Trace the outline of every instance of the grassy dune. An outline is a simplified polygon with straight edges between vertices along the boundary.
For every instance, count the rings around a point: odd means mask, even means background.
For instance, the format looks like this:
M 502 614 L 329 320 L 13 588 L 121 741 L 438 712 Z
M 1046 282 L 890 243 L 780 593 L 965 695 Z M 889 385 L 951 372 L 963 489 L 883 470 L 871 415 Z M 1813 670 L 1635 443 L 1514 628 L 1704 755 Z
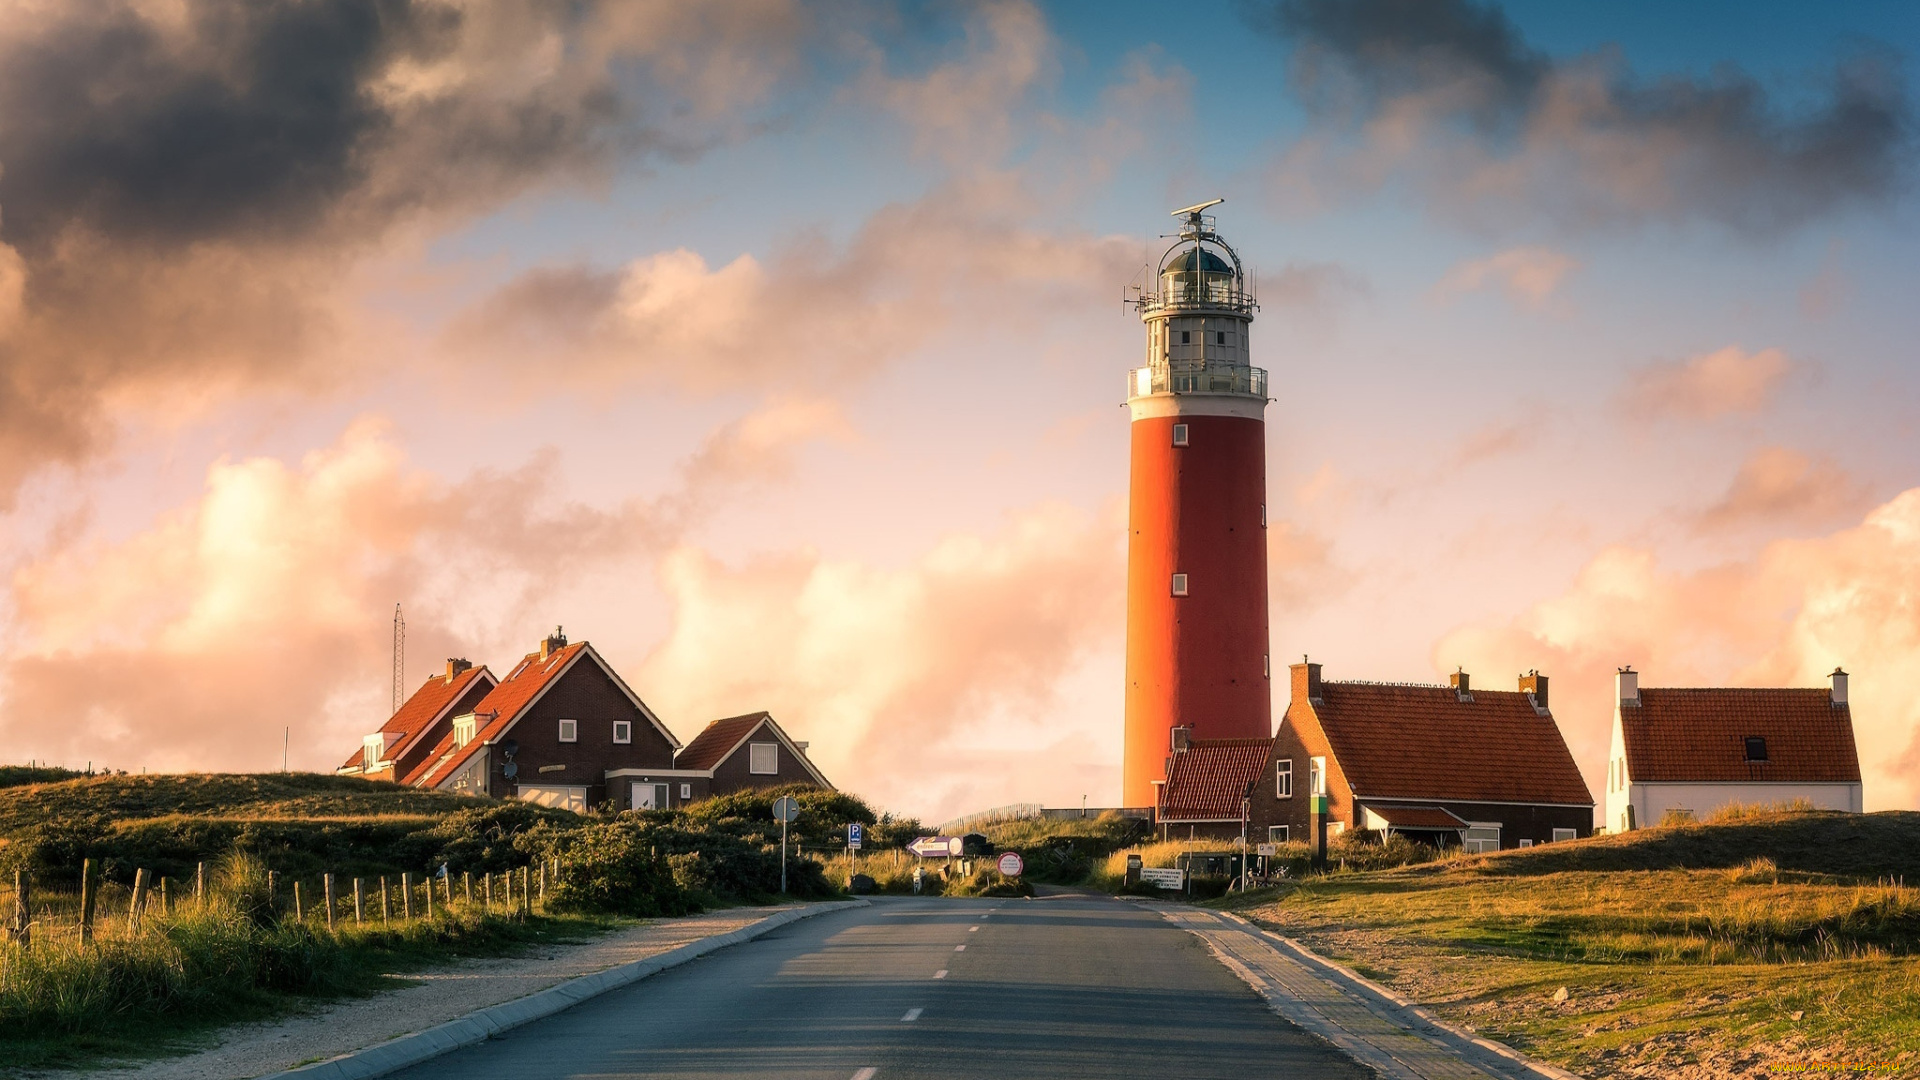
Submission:
M 1920 1060 L 1920 813 L 1763 815 L 1719 824 L 1687 825 L 1392 869 L 1324 876 L 1222 902 L 1436 1008 L 1440 1014 L 1589 1076 L 1706 1077 L 1757 1075 L 1810 1060 L 1887 1061 L 1906 1071 Z

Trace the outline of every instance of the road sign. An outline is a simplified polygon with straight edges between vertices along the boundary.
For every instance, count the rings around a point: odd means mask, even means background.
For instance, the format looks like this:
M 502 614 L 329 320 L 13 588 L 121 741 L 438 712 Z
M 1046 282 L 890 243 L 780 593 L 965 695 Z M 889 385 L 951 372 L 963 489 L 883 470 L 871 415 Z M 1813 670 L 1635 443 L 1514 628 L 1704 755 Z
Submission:
M 948 857 L 961 855 L 963 848 L 963 843 L 960 837 L 936 836 L 915 838 L 907 847 L 912 854 L 922 857 Z
M 799 805 L 796 800 L 791 797 L 781 797 L 774 802 L 772 810 L 775 821 L 790 822 L 797 820 L 799 812 Z
M 1139 871 L 1141 882 L 1165 889 L 1177 890 L 1183 888 L 1185 883 L 1184 870 L 1177 868 L 1143 868 Z
M 1272 843 L 1262 843 L 1257 845 L 1256 853 L 1261 856 L 1273 856 L 1277 854 L 1277 845 Z
M 863 825 L 857 822 L 848 824 L 848 847 L 857 850 L 862 847 L 863 835 Z
M 1008 851 L 1003 853 L 999 856 L 997 865 L 1000 873 L 1007 877 L 1019 877 L 1022 873 L 1025 866 L 1021 857 L 1017 852 Z

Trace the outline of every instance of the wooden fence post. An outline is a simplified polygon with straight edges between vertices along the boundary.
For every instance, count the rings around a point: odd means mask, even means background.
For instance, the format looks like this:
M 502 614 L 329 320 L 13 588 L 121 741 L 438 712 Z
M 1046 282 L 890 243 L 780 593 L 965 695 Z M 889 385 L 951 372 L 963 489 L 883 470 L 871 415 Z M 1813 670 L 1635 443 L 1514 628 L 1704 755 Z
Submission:
M 10 929 L 10 937 L 23 948 L 29 948 L 31 944 L 31 915 L 30 878 L 24 868 L 15 868 L 15 901 L 13 919 Z
M 401 874 L 401 890 L 403 902 L 403 918 L 410 920 L 412 916 L 411 880 L 410 872 Z
M 521 909 L 524 915 L 530 915 L 532 911 L 532 899 L 530 886 L 531 876 L 531 868 L 523 865 L 520 869 L 521 887 Z
M 296 922 L 304 923 L 304 909 L 300 884 L 296 877 L 293 883 L 292 889 L 294 909 Z
M 93 935 L 93 922 L 94 908 L 97 901 L 97 889 L 93 881 L 93 870 L 91 858 L 83 859 L 80 906 L 81 910 L 80 938 L 82 945 L 91 943 Z
M 168 880 L 165 876 L 159 878 L 158 884 L 160 912 L 164 915 L 171 914 L 171 901 Z
M 431 873 L 423 880 L 425 905 L 424 914 L 427 919 L 431 920 L 433 916 L 433 897 L 434 893 L 433 878 Z
M 490 911 L 493 905 L 493 876 L 490 871 L 483 874 L 483 904 L 485 909 Z
M 510 868 L 502 877 L 504 891 L 503 908 L 510 913 L 515 910 L 515 905 L 513 889 L 513 874 Z
M 363 919 L 362 879 L 356 876 L 353 880 L 354 914 L 356 926 L 362 925 Z
M 547 893 L 548 871 L 548 860 L 542 859 L 540 866 L 539 889 L 539 899 L 543 906 L 546 901 Z
M 463 877 L 462 875 L 464 899 L 468 906 L 472 905 L 474 900 L 473 895 L 471 875 L 470 871 L 463 871 Z
M 380 879 L 381 914 L 383 926 L 388 925 L 390 921 L 390 903 L 387 878 L 383 875 Z
M 137 868 L 130 900 L 128 925 L 130 934 L 137 934 L 140 929 L 141 916 L 147 888 L 147 869 Z
M 206 902 L 205 865 L 204 861 L 199 861 L 196 866 L 196 872 L 194 888 L 194 900 L 196 905 L 204 906 Z
M 267 874 L 268 906 L 270 911 L 277 911 L 277 871 L 269 870 Z
M 334 875 L 329 872 L 323 874 L 323 884 L 325 911 L 325 923 L 329 932 L 334 929 L 335 900 L 334 893 Z
M 446 867 L 444 863 L 442 869 L 443 895 L 446 908 L 451 913 L 454 904 L 453 893 L 453 884 L 450 872 L 446 872 Z

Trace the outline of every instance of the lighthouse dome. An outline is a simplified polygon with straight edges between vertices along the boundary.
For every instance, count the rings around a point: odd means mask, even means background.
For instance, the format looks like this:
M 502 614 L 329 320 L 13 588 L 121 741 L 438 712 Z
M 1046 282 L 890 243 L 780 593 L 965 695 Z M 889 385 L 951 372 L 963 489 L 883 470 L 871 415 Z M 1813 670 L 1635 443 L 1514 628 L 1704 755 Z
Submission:
M 1195 245 L 1174 254 L 1162 265 L 1161 274 L 1190 273 L 1194 271 L 1196 261 L 1201 271 L 1208 274 L 1217 273 L 1231 274 L 1234 270 L 1229 263 L 1211 251 Z

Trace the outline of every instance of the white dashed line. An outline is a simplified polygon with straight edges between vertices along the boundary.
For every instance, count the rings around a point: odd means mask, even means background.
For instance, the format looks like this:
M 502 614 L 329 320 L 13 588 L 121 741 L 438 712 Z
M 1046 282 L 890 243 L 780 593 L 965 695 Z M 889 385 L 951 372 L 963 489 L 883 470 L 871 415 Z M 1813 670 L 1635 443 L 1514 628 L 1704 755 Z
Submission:
M 980 928 L 977 926 L 973 926 L 968 928 L 969 932 L 977 932 Z
M 948 973 L 948 969 L 940 969 L 933 974 L 932 978 L 937 979 L 943 979 L 947 977 Z
M 853 1074 L 852 1080 L 872 1080 L 878 1070 L 874 1067 L 865 1067 Z
M 916 1021 L 923 1013 L 923 1008 L 914 1008 L 907 1011 L 903 1017 L 901 1018 L 902 1022 L 909 1022 Z
M 967 947 L 964 943 L 955 947 L 955 952 L 961 952 L 965 951 Z

